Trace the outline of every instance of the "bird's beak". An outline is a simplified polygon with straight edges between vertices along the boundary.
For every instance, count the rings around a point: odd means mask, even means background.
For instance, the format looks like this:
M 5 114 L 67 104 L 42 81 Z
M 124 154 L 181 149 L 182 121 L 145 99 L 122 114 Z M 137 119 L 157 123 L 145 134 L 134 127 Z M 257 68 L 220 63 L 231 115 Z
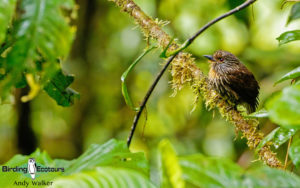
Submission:
M 211 61 L 215 61 L 212 55 L 204 55 L 202 56 L 210 60 Z

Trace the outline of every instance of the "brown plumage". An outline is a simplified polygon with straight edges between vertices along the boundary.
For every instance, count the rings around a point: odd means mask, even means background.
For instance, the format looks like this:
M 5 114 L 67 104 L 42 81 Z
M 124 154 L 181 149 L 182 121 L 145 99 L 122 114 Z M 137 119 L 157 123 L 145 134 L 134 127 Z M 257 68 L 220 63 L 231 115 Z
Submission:
M 256 110 L 258 103 L 259 86 L 254 76 L 239 60 L 239 59 L 229 52 L 221 50 L 217 50 L 212 56 L 208 55 L 203 56 L 210 60 L 211 65 L 210 63 L 209 80 L 210 84 L 213 88 L 215 90 L 223 96 L 229 97 L 230 101 L 234 103 L 236 108 L 237 105 L 240 104 L 244 105 L 247 109 L 248 113 L 252 113 Z

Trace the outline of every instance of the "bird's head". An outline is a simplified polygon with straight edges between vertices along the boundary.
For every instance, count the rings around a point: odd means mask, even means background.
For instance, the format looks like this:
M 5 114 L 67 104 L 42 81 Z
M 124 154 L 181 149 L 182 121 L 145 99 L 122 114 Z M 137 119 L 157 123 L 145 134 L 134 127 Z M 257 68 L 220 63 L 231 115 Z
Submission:
M 212 55 L 204 55 L 205 58 L 209 59 L 209 63 L 210 62 L 214 64 L 225 64 L 229 65 L 238 64 L 239 62 L 238 58 L 233 55 L 232 53 L 231 53 L 223 50 L 219 50 L 217 51 Z

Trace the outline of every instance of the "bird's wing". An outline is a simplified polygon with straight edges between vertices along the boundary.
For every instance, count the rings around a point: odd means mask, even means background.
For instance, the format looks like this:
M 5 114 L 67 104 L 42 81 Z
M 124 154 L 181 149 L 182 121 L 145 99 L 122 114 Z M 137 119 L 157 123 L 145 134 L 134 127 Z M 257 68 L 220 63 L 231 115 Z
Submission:
M 228 80 L 228 86 L 234 91 L 238 94 L 241 100 L 248 103 L 252 105 L 257 105 L 257 99 L 259 90 L 259 86 L 254 76 L 246 67 L 242 65 L 238 71 L 233 71 L 229 72 L 227 76 Z

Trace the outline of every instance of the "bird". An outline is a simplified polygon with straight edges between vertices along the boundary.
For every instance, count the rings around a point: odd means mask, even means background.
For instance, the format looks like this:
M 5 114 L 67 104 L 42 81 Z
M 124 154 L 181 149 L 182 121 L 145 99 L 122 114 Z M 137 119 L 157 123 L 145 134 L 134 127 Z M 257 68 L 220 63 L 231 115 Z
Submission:
M 212 55 L 204 55 L 204 57 L 208 59 L 210 63 L 210 69 L 208 75 L 209 85 L 217 92 L 222 96 L 227 96 L 234 105 L 234 109 L 237 109 L 237 105 L 243 105 L 246 109 L 248 114 L 255 112 L 256 109 L 259 103 L 258 96 L 260 87 L 252 72 L 247 69 L 247 68 L 236 56 L 229 52 L 222 50 L 218 50 Z
M 29 158 L 28 163 L 28 171 L 31 176 L 31 177 L 34 181 L 35 178 L 36 168 L 36 162 L 34 158 Z

